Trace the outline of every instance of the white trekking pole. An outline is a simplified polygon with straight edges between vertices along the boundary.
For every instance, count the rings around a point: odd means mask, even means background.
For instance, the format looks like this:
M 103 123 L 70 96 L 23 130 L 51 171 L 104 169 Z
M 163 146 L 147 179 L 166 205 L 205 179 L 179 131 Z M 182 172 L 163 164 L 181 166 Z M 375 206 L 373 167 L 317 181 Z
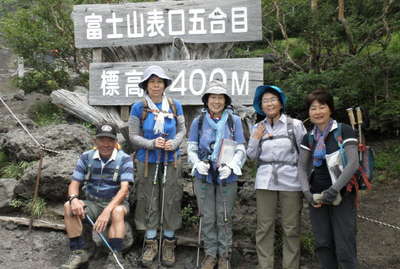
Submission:
M 217 188 L 219 188 L 221 199 L 222 197 L 223 202 L 224 216 L 223 220 L 224 222 L 224 226 L 225 234 L 227 234 L 227 230 L 228 220 L 226 202 L 226 198 L 223 192 L 223 186 L 226 186 L 226 179 L 223 180 L 222 179 L 219 185 L 219 187 L 217 183 Z M 230 269 L 229 266 L 229 259 L 228 250 L 229 249 L 225 248 L 225 254 L 227 258 L 226 261 L 226 268 Z M 225 165 L 224 163 L 223 165 Z
M 105 246 L 109 249 L 114 258 L 116 262 L 119 267 L 119 268 L 124 269 L 124 268 L 120 261 L 119 261 L 117 256 L 115 252 L 112 248 L 107 240 L 104 235 L 100 232 L 98 232 L 96 231 L 99 236 L 103 242 Z M 87 214 L 86 213 L 86 218 L 90 223 L 92 226 L 93 228 L 94 226 L 94 222 L 91 217 Z
M 196 269 L 199 269 L 200 267 L 200 257 L 201 239 L 202 223 L 202 219 L 201 208 L 198 204 L 198 208 L 199 226 L 198 234 L 197 247 L 196 265 Z M 197 196 L 195 197 L 198 197 L 196 193 L 195 194 L 194 182 L 195 178 L 192 179 L 193 194 Z
M 161 207 L 160 226 L 159 245 L 158 259 L 158 263 L 159 269 L 161 266 L 161 257 L 163 229 L 164 229 L 163 225 L 164 219 L 165 196 L 165 188 L 167 177 L 168 157 L 168 151 L 164 150 L 164 165 L 163 178 L 161 184 L 162 191 L 160 192 L 162 193 L 161 200 Z

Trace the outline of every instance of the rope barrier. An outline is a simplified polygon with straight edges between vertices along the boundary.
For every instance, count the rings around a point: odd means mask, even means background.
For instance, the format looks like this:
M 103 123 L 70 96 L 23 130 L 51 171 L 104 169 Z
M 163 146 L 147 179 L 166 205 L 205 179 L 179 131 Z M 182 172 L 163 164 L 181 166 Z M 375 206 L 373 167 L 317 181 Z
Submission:
M 359 218 L 367 221 L 373 223 L 384 226 L 385 227 L 386 227 L 398 230 L 400 231 L 400 227 L 398 226 L 397 226 L 390 224 L 374 219 L 364 216 L 360 215 L 357 215 Z
M 23 129 L 28 135 L 32 140 L 40 149 L 41 150 L 54 153 L 59 154 L 60 152 L 47 148 L 42 144 L 40 144 L 37 140 L 29 131 L 26 127 L 13 112 L 10 107 L 6 104 L 2 97 L 0 95 L 0 100 L 1 102 L 6 108 L 14 118 L 17 122 Z

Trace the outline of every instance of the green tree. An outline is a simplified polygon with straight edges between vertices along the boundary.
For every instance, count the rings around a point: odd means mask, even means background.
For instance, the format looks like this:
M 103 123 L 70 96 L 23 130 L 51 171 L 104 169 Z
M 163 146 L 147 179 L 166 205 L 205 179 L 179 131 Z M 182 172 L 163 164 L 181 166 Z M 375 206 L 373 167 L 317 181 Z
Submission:
M 47 92 L 62 87 L 69 87 L 69 77 L 66 71 L 71 70 L 79 74 L 84 70 L 88 70 L 89 64 L 91 61 L 91 50 L 87 49 L 79 49 L 75 48 L 74 43 L 73 23 L 71 19 L 71 14 L 73 5 L 85 4 L 108 3 L 118 3 L 121 1 L 115 0 L 109 0 L 105 1 L 97 0 L 32 0 L 28 1 L 8 0 L 3 0 L 0 4 L 0 12 L 4 14 L 0 21 L 0 32 L 6 43 L 16 54 L 23 57 L 27 65 L 35 69 L 35 74 L 28 75 L 24 80 L 20 81 L 19 86 L 29 91 L 41 90 Z M 130 2 L 144 2 L 142 0 Z

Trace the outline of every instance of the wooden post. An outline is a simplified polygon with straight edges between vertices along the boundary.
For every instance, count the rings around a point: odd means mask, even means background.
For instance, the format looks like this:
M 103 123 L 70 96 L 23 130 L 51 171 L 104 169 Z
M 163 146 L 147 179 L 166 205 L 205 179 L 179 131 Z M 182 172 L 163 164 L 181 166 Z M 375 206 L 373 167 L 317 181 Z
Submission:
M 121 106 L 120 113 L 121 118 L 123 121 L 127 121 L 129 120 L 130 112 L 130 107 L 128 106 Z
M 94 50 L 93 48 L 92 55 L 93 61 L 94 63 L 98 63 L 102 62 L 102 49 L 100 48 L 95 48 Z
M 38 196 L 39 187 L 41 175 L 43 160 L 43 152 L 41 148 L 40 151 L 40 158 L 38 166 L 38 170 L 36 179 L 34 191 L 32 200 L 31 205 L 31 213 L 29 225 L 29 232 L 31 232 L 33 224 L 34 217 L 33 214 L 33 208 L 36 204 Z

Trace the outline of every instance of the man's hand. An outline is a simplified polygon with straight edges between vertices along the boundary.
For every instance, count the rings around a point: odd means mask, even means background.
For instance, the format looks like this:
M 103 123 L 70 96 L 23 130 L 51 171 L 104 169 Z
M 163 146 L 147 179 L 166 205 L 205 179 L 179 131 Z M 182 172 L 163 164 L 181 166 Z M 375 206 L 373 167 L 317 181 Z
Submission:
M 96 232 L 103 232 L 106 228 L 109 221 L 110 220 L 111 212 L 109 209 L 105 208 L 98 218 L 97 219 L 93 227 Z
M 72 214 L 75 216 L 79 216 L 82 220 L 85 216 L 85 214 L 84 207 L 85 205 L 83 201 L 78 199 L 79 198 L 74 198 L 76 199 L 72 199 L 71 204 L 70 202 Z

